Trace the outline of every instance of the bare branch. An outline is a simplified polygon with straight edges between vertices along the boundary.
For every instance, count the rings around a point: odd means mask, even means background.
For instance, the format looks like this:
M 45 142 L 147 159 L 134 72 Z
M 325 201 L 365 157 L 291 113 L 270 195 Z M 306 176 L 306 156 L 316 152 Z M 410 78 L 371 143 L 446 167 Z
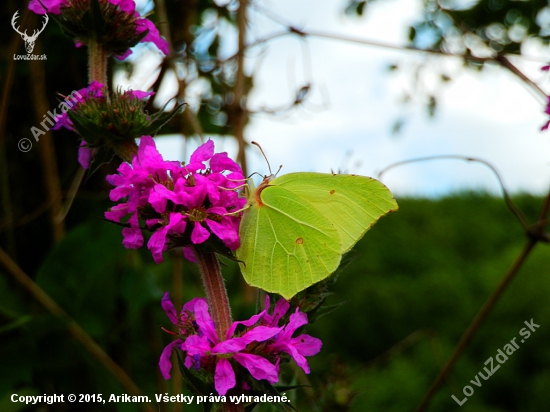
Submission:
M 405 160 L 391 164 L 378 173 L 378 179 L 381 179 L 383 174 L 396 167 L 413 163 L 444 159 L 456 159 L 471 162 L 478 162 L 488 167 L 494 174 L 497 179 L 507 206 L 520 223 L 523 229 L 527 232 L 529 231 L 529 226 L 524 216 L 511 199 L 507 190 L 499 173 L 494 166 L 492 166 L 489 162 L 476 158 L 457 155 L 435 155 L 433 156 L 429 156 Z

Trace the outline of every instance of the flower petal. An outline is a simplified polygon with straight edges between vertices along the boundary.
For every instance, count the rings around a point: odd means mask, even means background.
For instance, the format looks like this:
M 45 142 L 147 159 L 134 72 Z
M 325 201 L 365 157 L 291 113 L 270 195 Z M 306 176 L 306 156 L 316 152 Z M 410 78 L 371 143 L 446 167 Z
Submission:
M 199 327 L 201 332 L 209 339 L 212 344 L 217 344 L 219 341 L 215 328 L 215 324 L 210 315 L 208 311 L 208 305 L 205 300 L 195 302 L 195 316 L 197 324 Z
M 182 345 L 182 349 L 187 351 L 188 354 L 192 356 L 197 355 L 202 356 L 206 356 L 211 349 L 211 345 L 208 339 L 204 336 L 201 337 L 197 335 L 190 335 L 185 341 Z
M 284 327 L 276 328 L 264 326 L 259 326 L 249 331 L 242 336 L 242 339 L 246 341 L 247 344 L 254 341 L 261 342 L 269 339 L 278 334 Z
M 81 166 L 85 169 L 88 169 L 90 165 L 92 156 L 92 149 L 88 147 L 85 141 L 83 140 L 80 145 L 78 152 L 78 161 Z
M 212 157 L 214 153 L 214 143 L 210 138 L 208 141 L 197 148 L 193 153 L 190 158 L 189 164 L 186 166 L 189 171 L 194 172 L 197 170 L 205 168 L 204 162 L 208 161 Z
M 49 13 L 58 15 L 60 13 L 60 9 L 61 5 L 66 5 L 68 1 L 64 0 L 40 0 L 42 1 L 35 0 L 31 0 L 28 6 L 29 9 L 37 14 L 44 14 Z M 44 8 L 45 5 L 46 11 Z
M 260 356 L 252 354 L 240 353 L 236 353 L 233 357 L 236 361 L 246 368 L 255 379 L 267 379 L 270 383 L 274 383 L 278 381 L 277 367 L 269 362 L 268 360 Z
M 212 348 L 212 353 L 221 354 L 227 354 L 234 353 L 238 352 L 242 350 L 246 347 L 248 343 L 243 339 L 241 338 L 232 338 L 234 339 L 229 339 L 219 343 Z
M 227 392 L 227 391 L 235 386 L 236 382 L 235 374 L 229 360 L 223 358 L 218 361 L 216 367 L 214 379 L 215 387 L 220 396 L 224 396 Z
M 169 292 L 165 292 L 161 302 L 161 305 L 170 320 L 173 324 L 177 324 L 178 320 L 177 313 L 175 308 L 169 296 Z
M 183 254 L 185 258 L 189 261 L 193 263 L 197 263 L 197 261 L 192 247 L 183 247 Z
M 163 54 L 168 55 L 169 51 L 168 43 L 165 39 L 161 37 L 159 32 L 154 23 L 150 20 L 145 18 L 146 19 L 138 19 L 136 22 L 136 33 L 142 33 L 148 30 L 148 32 L 144 38 L 139 42 L 150 42 L 156 45 Z
M 315 355 L 320 352 L 322 345 L 322 341 L 319 339 L 306 334 L 303 334 L 295 338 L 291 339 L 290 344 L 296 348 L 299 352 L 301 354 L 305 356 L 311 356 Z
M 240 166 L 230 158 L 228 156 L 226 152 L 218 153 L 213 155 L 210 162 L 210 166 L 213 172 L 220 172 L 225 171 L 238 172 L 242 173 Z
M 191 240 L 194 244 L 198 244 L 202 243 L 207 240 L 210 236 L 210 232 L 199 223 L 201 222 L 196 222 L 195 221 L 193 230 L 191 234 Z
M 159 363 L 159 367 L 162 375 L 163 375 L 164 379 L 170 379 L 170 371 L 172 367 L 172 364 L 170 359 L 172 352 L 177 345 L 181 344 L 181 340 L 176 340 L 167 345 L 164 349 L 161 355 Z

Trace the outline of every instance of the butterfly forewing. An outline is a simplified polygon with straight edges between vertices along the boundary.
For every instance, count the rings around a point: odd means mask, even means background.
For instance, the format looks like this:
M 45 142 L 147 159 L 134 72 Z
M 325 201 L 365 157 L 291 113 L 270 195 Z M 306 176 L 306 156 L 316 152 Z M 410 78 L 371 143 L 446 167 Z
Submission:
M 308 201 L 312 205 L 335 226 L 341 239 L 342 249 L 340 254 L 347 253 L 355 244 L 376 221 L 389 212 L 397 209 L 397 204 L 390 191 L 380 182 L 372 178 L 356 175 L 309 173 L 291 173 L 273 180 L 271 184 L 284 188 L 301 198 Z

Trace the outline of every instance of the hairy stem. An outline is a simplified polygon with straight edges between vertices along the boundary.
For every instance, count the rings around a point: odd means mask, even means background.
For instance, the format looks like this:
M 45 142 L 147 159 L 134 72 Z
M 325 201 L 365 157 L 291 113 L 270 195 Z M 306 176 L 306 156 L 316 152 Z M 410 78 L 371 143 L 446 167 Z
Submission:
M 216 327 L 216 331 L 220 341 L 225 340 L 225 336 L 227 331 L 231 325 L 232 321 L 230 308 L 226 290 L 219 263 L 214 252 L 205 252 L 195 247 L 194 251 L 200 270 L 204 287 L 206 291 L 207 299 L 211 314 Z
M 134 156 L 137 156 L 138 151 L 138 147 L 134 140 L 130 140 L 132 141 L 119 142 L 110 145 L 116 154 L 123 160 L 131 164 Z
M 199 266 L 207 296 L 207 299 L 211 314 L 216 327 L 216 331 L 220 341 L 225 340 L 226 333 L 232 322 L 230 308 L 226 290 L 219 263 L 214 252 L 204 252 L 195 247 L 194 252 Z M 222 403 L 222 412 L 244 412 L 244 407 L 240 404 L 235 404 L 231 402 Z
M 91 38 L 88 43 L 88 53 L 89 75 L 89 83 L 91 84 L 94 80 L 99 82 L 108 88 L 107 69 L 107 63 L 108 59 L 107 52 L 102 44 L 97 41 L 98 40 Z

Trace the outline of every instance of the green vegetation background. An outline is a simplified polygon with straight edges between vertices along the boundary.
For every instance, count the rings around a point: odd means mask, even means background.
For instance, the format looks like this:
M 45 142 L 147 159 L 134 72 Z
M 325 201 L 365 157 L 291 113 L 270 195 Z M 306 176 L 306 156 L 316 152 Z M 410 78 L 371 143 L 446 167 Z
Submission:
M 308 377 L 314 388 L 299 389 L 295 395 L 299 411 L 410 411 L 417 405 L 466 327 L 518 254 L 524 241 L 521 229 L 501 199 L 475 193 L 438 199 L 398 199 L 401 210 L 382 219 L 350 253 L 351 263 L 339 276 L 328 304 L 343 303 L 338 310 L 320 319 L 306 331 L 324 341 L 322 352 L 310 361 L 313 373 Z M 73 226 L 64 240 L 46 253 L 33 277 L 131 376 L 148 395 L 174 391 L 160 376 L 157 367 L 159 354 L 172 337 L 159 329 L 171 326 L 159 304 L 163 292 L 173 289 L 173 260 L 155 266 L 147 250 L 127 251 L 121 244 L 120 228 L 96 218 L 108 204 L 103 201 L 79 200 L 73 213 L 84 218 Z M 550 411 L 547 391 L 550 386 L 550 321 L 548 272 L 550 256 L 544 246 L 539 246 L 460 359 L 448 382 L 435 399 L 431 411 Z M 4 273 L 0 277 L 0 411 L 138 411 L 137 404 L 62 404 L 24 407 L 9 401 L 11 394 L 40 394 L 101 393 L 105 396 L 127 393 L 69 334 L 61 322 L 49 314 Z M 484 362 L 518 334 L 525 321 L 533 319 L 541 327 L 479 388 L 468 382 L 485 367 Z M 231 293 L 235 319 L 251 315 L 255 308 L 240 301 L 241 278 L 231 263 L 224 271 Z M 185 264 L 183 272 L 183 301 L 201 294 L 196 268 Z M 522 195 L 515 199 L 528 216 L 534 219 L 542 199 Z M 473 386 L 475 393 L 461 409 L 451 398 L 452 392 L 461 400 L 463 385 Z M 295 378 L 291 367 L 284 376 L 292 382 L 305 383 L 303 375 Z M 171 404 L 160 404 L 159 411 L 172 411 Z M 351 410 L 346 406 L 355 395 Z M 198 410 L 187 406 L 184 411 Z

